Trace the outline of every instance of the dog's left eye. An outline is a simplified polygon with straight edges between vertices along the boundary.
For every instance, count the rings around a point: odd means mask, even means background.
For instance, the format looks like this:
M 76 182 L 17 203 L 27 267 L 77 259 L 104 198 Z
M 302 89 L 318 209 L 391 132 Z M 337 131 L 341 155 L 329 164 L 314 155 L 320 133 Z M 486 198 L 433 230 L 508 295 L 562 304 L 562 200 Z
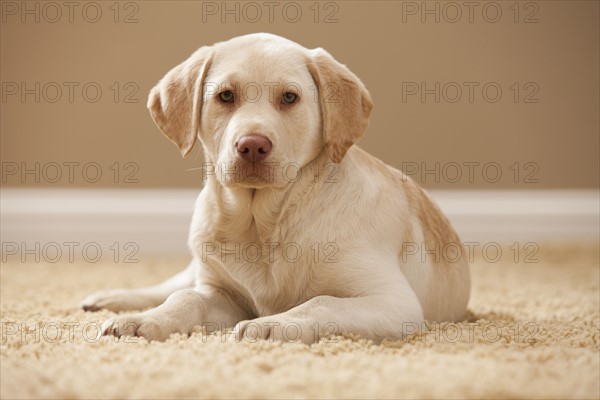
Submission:
M 290 104 L 294 103 L 297 99 L 297 95 L 295 93 L 289 92 L 285 92 L 287 93 L 284 93 L 282 98 L 282 102 L 286 104 Z
M 222 92 L 221 92 L 219 96 L 221 101 L 225 103 L 232 103 L 234 100 L 234 95 L 232 91 L 227 90 Z

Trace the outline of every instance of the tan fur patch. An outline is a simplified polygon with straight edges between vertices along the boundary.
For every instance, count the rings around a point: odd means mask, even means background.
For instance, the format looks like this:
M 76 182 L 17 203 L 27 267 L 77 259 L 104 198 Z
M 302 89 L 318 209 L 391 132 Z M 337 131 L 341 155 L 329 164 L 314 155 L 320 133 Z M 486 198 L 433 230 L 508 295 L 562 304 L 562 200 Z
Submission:
M 413 212 L 417 215 L 422 227 L 424 241 L 421 245 L 428 250 L 439 249 L 439 255 L 440 263 L 433 263 L 434 265 L 439 264 L 447 264 L 445 261 L 449 258 L 455 257 L 444 257 L 442 254 L 445 248 L 451 248 L 447 245 L 457 246 L 464 255 L 464 248 L 457 234 L 441 211 L 433 202 L 424 190 L 419 186 L 410 178 L 405 176 L 406 182 L 405 186 L 408 202 Z

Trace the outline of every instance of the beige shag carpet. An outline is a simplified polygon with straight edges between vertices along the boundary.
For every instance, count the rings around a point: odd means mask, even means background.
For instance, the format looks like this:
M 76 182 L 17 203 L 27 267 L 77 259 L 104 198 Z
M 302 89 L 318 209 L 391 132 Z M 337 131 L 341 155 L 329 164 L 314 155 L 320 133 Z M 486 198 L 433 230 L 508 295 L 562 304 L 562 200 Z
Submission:
M 131 264 L 44 264 L 8 262 L 1 267 L 1 302 L 2 338 L 0 350 L 1 398 L 144 398 L 161 399 L 180 398 L 560 398 L 600 398 L 599 250 L 597 245 L 561 246 L 541 246 L 535 263 L 515 263 L 508 249 L 500 262 L 492 263 L 479 260 L 472 265 L 473 287 L 469 319 L 463 323 L 435 325 L 403 342 L 388 342 L 378 346 L 360 338 L 338 337 L 311 346 L 263 342 L 237 343 L 221 335 L 205 335 L 200 330 L 190 337 L 174 336 L 166 343 L 149 343 L 142 339 L 116 341 L 112 338 L 95 339 L 96 325 L 111 315 L 107 312 L 85 313 L 77 308 L 77 303 L 87 294 L 98 289 L 150 284 L 184 267 L 186 260 L 154 260 Z

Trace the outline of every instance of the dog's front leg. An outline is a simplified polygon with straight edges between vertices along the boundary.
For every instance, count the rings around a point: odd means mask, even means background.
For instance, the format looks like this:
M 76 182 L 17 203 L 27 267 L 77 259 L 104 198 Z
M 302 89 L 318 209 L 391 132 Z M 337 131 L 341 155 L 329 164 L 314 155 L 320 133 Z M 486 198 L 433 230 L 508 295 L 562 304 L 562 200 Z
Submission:
M 174 276 L 159 284 L 149 287 L 126 289 L 112 289 L 96 292 L 86 297 L 80 305 L 85 311 L 98 311 L 102 309 L 106 309 L 115 312 L 141 310 L 160 305 L 173 293 L 178 290 L 194 287 L 197 268 L 196 263 L 193 259 L 188 267 Z
M 329 296 L 318 296 L 284 313 L 263 317 L 248 321 L 243 321 L 237 324 L 234 330 L 237 340 L 245 340 L 254 341 L 258 339 L 285 341 L 300 341 L 310 344 L 330 335 L 345 333 L 352 333 L 378 342 L 386 338 L 393 340 L 400 340 L 407 334 L 419 330 L 424 320 L 422 310 L 416 295 L 408 293 L 401 295 L 397 293 L 389 294 L 347 298 L 340 298 Z
M 189 334 L 194 326 L 205 325 L 221 328 L 234 326 L 238 321 L 249 318 L 249 314 L 230 298 L 228 294 L 218 290 L 201 288 L 179 290 L 170 295 L 164 303 L 157 307 L 144 312 L 113 317 L 105 322 L 101 329 L 103 335 L 126 336 L 136 336 L 143 337 L 150 341 L 164 341 L 173 333 Z

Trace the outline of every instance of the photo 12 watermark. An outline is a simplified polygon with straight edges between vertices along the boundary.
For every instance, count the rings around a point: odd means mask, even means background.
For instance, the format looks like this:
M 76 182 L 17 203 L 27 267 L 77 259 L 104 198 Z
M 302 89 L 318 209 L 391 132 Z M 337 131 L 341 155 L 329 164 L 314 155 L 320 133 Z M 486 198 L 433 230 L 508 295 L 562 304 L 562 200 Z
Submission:
M 136 104 L 140 103 L 140 87 L 138 83 L 132 81 L 103 83 L 92 81 L 81 82 L 77 81 L 53 81 L 49 82 L 31 81 L 1 81 L 1 103 L 47 103 L 51 104 L 58 103 L 86 103 L 90 104 L 103 103 Z
M 307 244 L 302 244 L 295 242 L 267 242 L 263 243 L 255 242 L 235 242 L 231 243 L 209 242 L 203 242 L 200 247 L 201 260 L 205 263 L 212 258 L 216 258 L 223 262 L 248 263 L 252 264 L 262 262 L 272 263 L 280 261 L 293 264 L 298 263 L 306 264 L 311 263 L 322 263 L 326 264 L 339 262 L 338 255 L 340 248 L 338 244 L 334 242 L 314 242 Z
M 540 85 L 533 81 L 503 83 L 492 81 L 481 82 L 477 81 L 452 81 L 448 82 L 432 81 L 402 81 L 401 86 L 402 103 L 409 103 L 480 103 L 493 104 L 501 102 L 508 102 L 530 104 L 536 104 L 540 102 Z
M 498 263 L 502 262 L 522 264 L 536 264 L 541 261 L 537 258 L 540 248 L 538 243 L 530 241 L 522 243 L 518 242 L 503 244 L 494 241 L 484 242 L 471 241 L 459 242 L 447 241 L 449 242 L 426 242 L 404 241 L 401 246 L 401 256 L 400 258 L 402 263 L 419 262 L 423 264 L 440 263 L 445 263 L 450 264 L 464 262 L 473 263 L 480 260 L 486 263 Z
M 135 24 L 140 22 L 140 2 L 128 1 L 83 1 L 1 1 L 0 6 L 2 24 L 10 24 L 14 23 L 27 24 L 35 23 L 56 24 L 62 23 L 71 24 L 83 22 L 84 23 L 95 24 L 105 20 L 117 24 Z
M 401 1 L 401 23 L 419 23 L 423 24 L 434 23 L 458 24 L 462 23 L 471 24 L 479 23 L 494 24 L 504 21 L 511 22 L 515 24 L 536 24 L 540 22 L 540 2 L 524 1 L 507 1 Z
M 117 162 L 102 162 L 60 161 L 38 162 L 26 162 L 6 161 L 0 163 L 1 169 L 1 180 L 3 184 L 37 184 L 41 183 L 56 184 L 95 184 L 99 183 L 130 184 L 136 184 L 140 182 L 138 174 L 140 169 L 139 164 L 133 161 Z
M 494 161 L 483 162 L 479 161 L 471 161 L 427 162 L 403 161 L 400 166 L 403 173 L 403 181 L 406 182 L 410 178 L 421 184 L 444 183 L 459 184 L 489 184 L 506 183 L 531 185 L 540 183 L 539 174 L 540 170 L 539 163 L 532 161 L 514 162 L 506 164 Z
M 93 264 L 104 261 L 129 264 L 132 263 L 139 263 L 138 254 L 140 250 L 139 244 L 133 241 L 104 244 L 94 241 L 85 242 L 75 241 L 24 242 L 4 241 L 1 244 L 1 257 L 2 263 L 48 263 L 52 264 L 59 263 L 72 263 L 83 262 Z
M 314 183 L 335 184 L 339 183 L 338 175 L 339 169 L 339 165 L 332 162 L 325 163 L 324 165 L 312 164 L 304 166 L 297 162 L 279 162 L 263 161 L 258 165 L 246 164 L 235 161 L 230 162 L 204 162 L 201 167 L 202 173 L 202 182 L 205 183 L 212 177 L 217 179 L 222 182 L 234 183 L 243 182 L 264 182 L 271 183 L 276 182 L 295 183 L 306 177 Z
M 224 23 L 276 23 L 283 22 L 293 24 L 304 22 L 331 24 L 339 23 L 340 2 L 325 1 L 220 1 L 202 1 L 201 23 L 217 22 Z
M 227 103 L 239 103 L 243 102 L 252 103 L 257 103 L 266 98 L 272 104 L 282 103 L 285 95 L 291 93 L 294 97 L 294 101 L 298 100 L 303 101 L 309 100 L 318 103 L 339 103 L 341 100 L 341 91 L 339 86 L 336 82 L 326 81 L 322 83 L 320 88 L 316 86 L 312 85 L 303 91 L 301 83 L 292 81 L 284 82 L 266 81 L 260 82 L 251 81 L 243 83 L 233 82 L 204 82 L 203 87 L 203 98 L 205 102 L 213 98 L 223 101 L 223 94 L 227 95 Z

